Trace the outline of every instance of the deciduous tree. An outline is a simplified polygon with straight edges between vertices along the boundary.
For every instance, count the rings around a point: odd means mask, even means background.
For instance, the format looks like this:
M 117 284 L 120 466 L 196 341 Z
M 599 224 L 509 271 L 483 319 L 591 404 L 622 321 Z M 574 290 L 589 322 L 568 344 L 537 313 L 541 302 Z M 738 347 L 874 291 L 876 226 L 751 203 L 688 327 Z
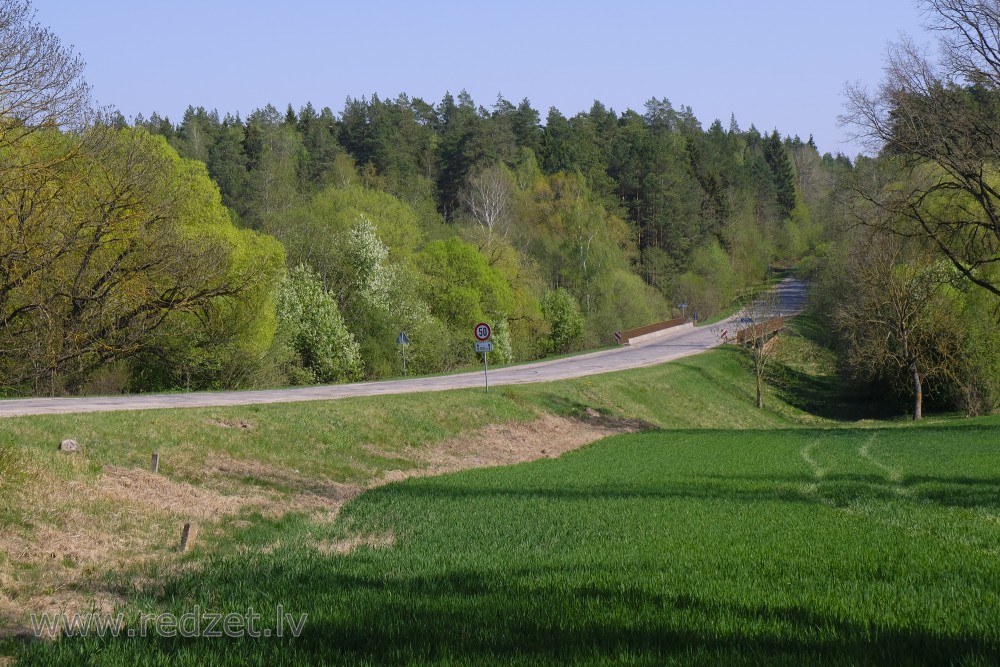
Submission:
M 848 111 L 843 118 L 873 149 L 881 151 L 892 171 L 890 178 L 857 182 L 856 190 L 884 214 L 860 222 L 867 224 L 882 223 L 883 228 L 901 235 L 924 237 L 970 281 L 1000 297 L 1000 180 L 996 174 L 1000 158 L 1000 10 L 997 3 L 978 0 L 923 0 L 931 28 L 939 33 L 943 56 L 936 62 L 909 39 L 892 46 L 885 67 L 886 77 L 874 92 L 857 86 L 848 89 Z
M 864 235 L 855 245 L 849 261 L 845 290 L 833 315 L 833 319 L 847 347 L 847 357 L 854 373 L 863 378 L 881 377 L 893 382 L 907 382 L 912 389 L 914 421 L 922 418 L 924 393 L 928 381 L 946 378 L 955 369 L 961 340 L 953 305 L 949 301 L 946 289 L 948 274 L 911 244 L 898 237 L 875 231 Z
M 90 112 L 89 86 L 83 78 L 84 62 L 47 29 L 37 24 L 30 2 L 26 0 L 1 0 L 0 5 L 0 148 L 9 147 L 31 133 L 40 129 L 63 128 L 79 129 Z
M 5 192 L 0 220 L 0 384 L 52 392 L 71 387 L 104 362 L 132 358 L 155 345 L 163 326 L 180 318 L 231 336 L 234 321 L 268 338 L 258 348 L 266 348 L 273 329 L 273 310 L 254 308 L 249 315 L 236 305 L 248 299 L 264 298 L 283 262 L 283 252 L 277 242 L 234 227 L 220 202 L 219 193 L 202 164 L 181 159 L 163 140 L 140 129 L 122 130 L 97 127 L 87 132 L 86 152 L 22 180 L 22 187 Z M 37 151 L 40 156 L 65 154 L 66 146 L 77 142 L 76 137 L 51 130 L 34 135 L 15 149 Z M 257 326 L 261 318 L 271 317 L 270 332 Z
M 335 299 L 324 287 L 318 275 L 306 265 L 299 265 L 291 270 L 277 291 L 276 308 L 279 324 L 286 332 L 290 343 L 300 358 L 302 364 L 319 382 L 341 382 L 359 379 L 362 366 L 359 346 L 350 332 L 346 329 Z

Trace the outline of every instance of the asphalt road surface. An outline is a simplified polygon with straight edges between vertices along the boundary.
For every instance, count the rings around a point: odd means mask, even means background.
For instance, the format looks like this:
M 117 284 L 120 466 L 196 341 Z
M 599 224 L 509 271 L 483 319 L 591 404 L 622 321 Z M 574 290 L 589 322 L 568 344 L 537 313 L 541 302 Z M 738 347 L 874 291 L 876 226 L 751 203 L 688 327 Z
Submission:
M 222 406 L 338 399 L 347 397 L 434 391 L 484 386 L 484 377 L 481 371 L 434 377 L 272 390 L 148 394 L 104 397 L 42 398 L 0 400 L 0 417 L 27 415 Z M 724 329 L 734 333 L 740 327 L 738 314 L 727 321 L 644 343 L 554 360 L 508 367 L 489 371 L 490 387 L 551 381 L 654 365 L 703 352 L 720 344 L 719 332 Z M 806 283 L 788 278 L 777 287 L 779 314 L 795 314 L 803 309 L 806 297 Z

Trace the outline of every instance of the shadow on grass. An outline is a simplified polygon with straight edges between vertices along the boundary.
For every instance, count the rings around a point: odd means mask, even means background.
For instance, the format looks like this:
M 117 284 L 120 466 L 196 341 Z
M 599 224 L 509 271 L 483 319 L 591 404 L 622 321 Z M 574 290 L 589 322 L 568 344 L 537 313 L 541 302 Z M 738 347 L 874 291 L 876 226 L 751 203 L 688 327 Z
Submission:
M 775 361 L 769 381 L 770 386 L 775 390 L 782 401 L 812 415 L 836 421 L 856 421 L 864 419 L 890 419 L 901 415 L 894 405 L 862 395 L 845 385 L 844 380 L 836 376 L 820 376 L 812 375 Z
M 500 574 L 461 569 L 435 575 L 381 571 L 377 558 L 304 559 L 287 550 L 283 558 L 217 564 L 188 584 L 210 592 L 216 604 L 223 604 L 250 581 L 268 582 L 271 593 L 263 592 L 252 599 L 255 610 L 274 609 L 279 603 L 295 617 L 307 610 L 309 615 L 299 638 L 205 639 L 155 637 L 112 640 L 82 639 L 32 643 L 21 648 L 18 665 L 102 664 L 117 665 L 190 664 L 233 665 L 377 664 L 382 665 L 425 664 L 493 665 L 498 664 L 758 664 L 777 665 L 988 664 L 1000 649 L 995 637 L 939 633 L 917 627 L 899 628 L 877 627 L 794 605 L 749 604 L 724 601 L 698 594 L 657 592 L 644 585 L 606 586 L 589 583 L 567 586 L 564 582 L 586 580 L 589 573 L 551 568 L 529 568 Z M 259 627 L 274 627 L 274 619 L 265 617 Z M 656 581 L 657 571 L 651 570 L 641 578 Z M 556 580 L 548 585 L 519 583 Z
M 908 476 L 898 481 L 889 480 L 878 474 L 843 474 L 826 474 L 820 479 L 803 475 L 775 476 L 707 476 L 717 493 L 710 494 L 702 492 L 688 496 L 694 498 L 730 498 L 754 501 L 780 500 L 821 503 L 838 507 L 844 507 L 858 502 L 887 501 L 907 502 L 919 505 L 928 504 L 950 508 L 978 508 L 987 509 L 1000 507 L 1000 479 L 988 478 Z M 765 488 L 769 491 L 730 491 L 726 490 L 747 483 Z M 801 491 L 795 490 L 797 486 L 810 488 Z
M 800 605 L 761 601 L 751 604 L 744 598 L 663 585 L 663 573 L 670 565 L 631 560 L 627 575 L 608 576 L 608 568 L 591 562 L 573 566 L 559 565 L 558 554 L 541 555 L 539 561 L 494 559 L 472 569 L 445 554 L 423 554 L 362 549 L 348 557 L 329 557 L 303 546 L 286 523 L 285 545 L 273 551 L 245 550 L 212 559 L 203 569 L 178 575 L 146 601 L 151 609 L 170 609 L 181 615 L 198 603 L 204 611 L 241 614 L 250 607 L 264 616 L 257 628 L 275 628 L 274 611 L 279 605 L 294 618 L 309 614 L 301 637 L 244 639 L 163 637 L 105 639 L 91 638 L 1 645 L 18 656 L 20 665 L 104 664 L 126 666 L 180 664 L 238 665 L 571 664 L 752 664 L 787 665 L 991 664 L 1000 652 L 1000 639 L 994 630 L 938 629 L 871 618 L 874 613 L 849 601 L 838 614 Z M 1000 504 L 1000 479 L 916 475 L 895 482 L 877 473 L 843 473 L 816 477 L 805 474 L 682 476 L 660 484 L 630 485 L 623 482 L 563 483 L 560 488 L 516 486 L 494 477 L 495 487 L 469 476 L 411 480 L 372 491 L 368 501 L 387 507 L 435 508 L 456 501 L 478 507 L 510 507 L 511 501 L 556 500 L 568 503 L 628 500 L 718 500 L 739 504 L 779 502 L 838 504 L 859 501 L 930 502 L 951 507 L 982 507 Z

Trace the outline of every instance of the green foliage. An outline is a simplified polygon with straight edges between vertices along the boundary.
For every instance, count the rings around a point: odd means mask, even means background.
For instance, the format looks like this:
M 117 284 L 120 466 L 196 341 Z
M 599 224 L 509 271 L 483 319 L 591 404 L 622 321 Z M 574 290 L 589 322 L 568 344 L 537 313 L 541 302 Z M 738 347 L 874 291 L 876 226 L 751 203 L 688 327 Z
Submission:
M 344 187 L 327 187 L 306 203 L 275 217 L 267 229 L 284 242 L 289 251 L 289 261 L 309 265 L 320 275 L 327 289 L 335 297 L 348 329 L 358 343 L 366 377 L 374 378 L 390 376 L 401 372 L 401 363 L 393 342 L 401 329 L 418 335 L 408 355 L 413 372 L 436 372 L 449 362 L 439 346 L 440 336 L 430 333 L 434 328 L 429 311 L 419 295 L 422 280 L 409 265 L 423 236 L 413 209 L 388 193 L 367 189 L 350 181 L 354 169 L 344 165 Z M 417 334 L 426 330 L 428 335 Z
M 349 98 L 339 117 L 310 105 L 280 113 L 271 105 L 253 112 L 245 120 L 191 108 L 177 128 L 155 115 L 144 126 L 162 133 L 193 156 L 203 156 L 222 189 L 223 198 L 241 217 L 278 238 L 286 247 L 290 267 L 303 263 L 315 269 L 336 298 L 347 325 L 361 346 L 368 378 L 398 371 L 398 356 L 386 344 L 402 328 L 445 327 L 433 345 L 439 361 L 432 364 L 429 347 L 412 353 L 438 371 L 469 360 L 466 329 L 469 319 L 509 320 L 512 357 L 531 358 L 543 355 L 550 324 L 540 315 L 539 302 L 545 291 L 564 287 L 580 302 L 585 334 L 575 345 L 592 346 L 607 342 L 610 332 L 669 317 L 671 304 L 691 301 L 703 315 L 722 309 L 736 292 L 761 281 L 773 259 L 794 261 L 814 247 L 834 207 L 833 175 L 850 162 L 820 155 L 813 143 L 739 128 L 734 118 L 726 129 L 718 120 L 705 132 L 690 107 L 674 107 L 668 99 L 651 99 L 640 114 L 629 109 L 619 115 L 599 102 L 570 118 L 552 108 L 543 127 L 527 99 L 516 105 L 500 96 L 490 108 L 477 106 L 465 91 L 434 104 L 402 94 L 394 99 Z M 376 262 L 389 277 L 380 292 L 390 305 L 359 298 L 354 226 L 364 216 L 388 255 Z M 434 258 L 441 250 L 424 244 L 449 243 L 457 235 L 474 244 L 494 272 L 481 282 L 481 268 L 456 266 L 467 260 Z M 475 284 L 443 284 L 468 273 Z M 491 282 L 500 287 L 500 304 L 484 303 L 494 298 Z
M 473 246 L 455 237 L 444 241 L 434 241 L 426 245 L 417 257 L 417 264 L 427 278 L 424 288 L 424 297 L 434 315 L 453 328 L 469 331 L 479 321 L 496 322 L 505 319 L 515 308 L 513 291 L 501 273 L 489 265 L 486 258 Z
M 613 336 L 615 332 L 664 320 L 668 318 L 670 310 L 661 294 L 643 282 L 641 278 L 625 269 L 618 269 L 604 273 L 597 281 L 590 314 L 585 318 L 585 336 L 583 340 L 584 346 L 608 345 L 614 342 Z
M 764 140 L 763 149 L 764 157 L 773 174 L 777 202 L 780 215 L 783 219 L 789 217 L 796 205 L 796 193 L 794 168 L 778 132 L 776 130 Z
M 283 242 L 288 252 L 288 261 L 293 264 L 304 263 L 314 268 L 322 277 L 327 286 L 338 292 L 353 279 L 346 267 L 352 265 L 343 256 L 346 238 L 361 216 L 371 224 L 379 240 L 389 252 L 388 259 L 392 262 L 406 261 L 421 242 L 423 236 L 415 213 L 411 208 L 388 193 L 367 189 L 357 184 L 349 184 L 343 187 L 328 187 L 318 193 L 308 202 L 277 215 L 265 224 L 264 229 Z
M 269 105 L 263 109 L 253 112 L 248 118 L 243 142 L 248 168 L 248 197 L 246 217 L 255 227 L 266 227 L 272 218 L 295 206 L 300 201 L 299 184 L 299 170 L 303 155 L 303 138 L 294 126 L 281 122 L 280 115 L 275 108 Z
M 392 276 L 385 263 L 389 255 L 389 250 L 378 238 L 373 224 L 365 216 L 360 216 L 356 223 L 348 232 L 344 245 L 344 255 L 348 265 L 353 271 L 350 284 L 353 290 L 373 308 L 387 312 L 390 308 L 389 293 Z
M 997 326 L 995 299 L 984 291 L 969 286 L 960 297 L 961 309 L 961 322 L 964 333 L 958 367 L 953 375 L 954 399 L 957 406 L 970 416 L 990 414 L 1000 405 L 1000 330 Z
M 740 287 L 745 287 L 758 283 L 767 272 L 771 257 L 772 247 L 757 223 L 751 212 L 741 211 L 733 220 L 731 225 L 723 233 L 721 241 L 731 260 L 732 267 L 737 276 Z
M 276 309 L 279 326 L 287 332 L 287 339 L 301 359 L 301 365 L 311 372 L 317 381 L 326 383 L 351 381 L 360 378 L 362 364 L 358 345 L 346 328 L 333 296 L 325 290 L 319 276 L 307 266 L 299 265 L 291 270 L 286 278 L 279 286 L 276 297 Z
M 567 352 L 573 349 L 583 334 L 584 320 L 579 304 L 568 290 L 560 288 L 546 293 L 541 302 L 542 311 L 551 329 L 550 339 L 553 351 L 560 353 Z
M 384 377 L 395 373 L 397 366 L 392 343 L 401 329 L 415 331 L 430 318 L 423 303 L 415 299 L 409 273 L 403 265 L 389 263 L 390 249 L 377 237 L 375 225 L 361 214 L 340 243 L 338 276 L 335 280 L 335 288 L 350 325 L 359 341 L 369 377 Z M 421 336 L 420 347 L 427 341 Z
M 673 291 L 682 302 L 687 303 L 691 313 L 697 312 L 701 318 L 706 318 L 722 310 L 735 300 L 741 282 L 732 265 L 732 261 L 715 239 L 711 239 L 692 254 L 689 270 L 680 276 Z
M 108 363 L 145 357 L 170 365 L 171 359 L 211 356 L 217 369 L 226 365 L 219 357 L 257 359 L 269 345 L 274 325 L 270 296 L 283 261 L 283 251 L 275 240 L 235 227 L 202 163 L 181 159 L 163 138 L 152 136 L 143 130 L 94 127 L 81 137 L 41 131 L 19 146 L 6 149 L 34 157 L 46 156 L 46 166 L 23 174 L 21 189 L 11 192 L 9 215 L 3 216 L 0 250 L 6 266 L 0 293 L 0 345 L 14 353 L 0 362 L 0 383 L 53 393 L 78 388 L 94 370 Z
M 509 323 L 505 318 L 497 322 L 492 328 L 492 341 L 494 346 L 492 355 L 493 363 L 498 364 L 504 364 L 509 363 L 514 360 L 513 345 L 511 328 Z

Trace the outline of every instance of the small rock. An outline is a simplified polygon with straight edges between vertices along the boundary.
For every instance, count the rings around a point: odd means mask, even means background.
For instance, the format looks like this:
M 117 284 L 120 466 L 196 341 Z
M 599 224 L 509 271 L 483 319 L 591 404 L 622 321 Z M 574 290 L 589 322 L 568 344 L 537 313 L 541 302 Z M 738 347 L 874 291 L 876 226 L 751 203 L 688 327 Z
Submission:
M 585 411 L 586 414 L 591 418 L 598 418 L 600 417 L 600 413 L 594 409 L 590 407 L 587 407 Z
M 59 450 L 66 452 L 77 452 L 81 450 L 81 445 L 76 441 L 72 439 L 65 439 L 60 443 Z

